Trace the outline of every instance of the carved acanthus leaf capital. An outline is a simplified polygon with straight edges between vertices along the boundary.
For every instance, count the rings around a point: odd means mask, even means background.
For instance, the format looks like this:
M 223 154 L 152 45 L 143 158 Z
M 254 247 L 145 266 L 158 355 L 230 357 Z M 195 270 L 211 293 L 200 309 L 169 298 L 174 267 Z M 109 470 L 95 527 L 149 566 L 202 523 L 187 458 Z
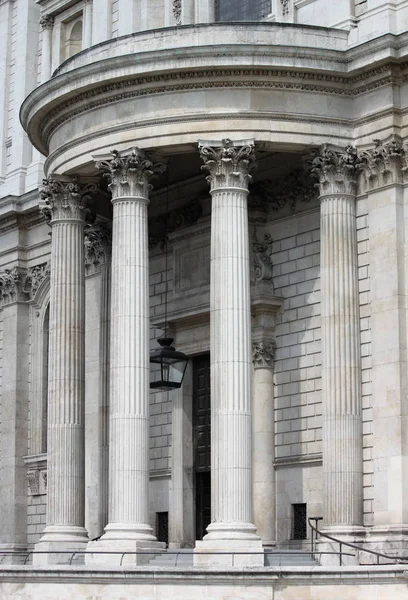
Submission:
M 199 143 L 200 154 L 204 164 L 201 169 L 210 172 L 207 178 L 212 190 L 225 187 L 238 187 L 246 189 L 252 180 L 250 172 L 255 166 L 255 149 L 254 142 L 250 141 L 242 143 L 238 142 L 233 142 L 229 139 L 223 139 L 220 146 L 212 145 L 208 145 L 204 142 Z
M 402 182 L 405 174 L 408 169 L 406 152 L 399 140 L 395 138 L 386 143 L 378 139 L 374 140 L 374 148 L 361 152 L 360 156 L 364 167 L 364 181 L 366 189 L 370 190 L 380 186 L 395 183 Z
M 312 158 L 307 162 L 306 167 L 313 176 L 319 179 L 320 196 L 323 197 L 335 194 L 355 195 L 357 191 L 357 181 L 358 175 L 363 167 L 363 163 L 356 150 L 353 146 L 349 145 L 342 151 L 330 148 L 326 143 L 312 153 Z
M 92 266 L 109 263 L 111 259 L 112 243 L 112 231 L 106 224 L 100 223 L 95 223 L 94 225 L 90 226 L 85 229 L 85 262 L 87 266 Z
M 54 24 L 54 18 L 52 15 L 46 14 L 42 16 L 41 17 L 39 21 L 40 26 L 44 29 L 52 29 L 52 28 Z
M 134 147 L 129 150 L 121 152 L 114 150 L 111 151 L 112 158 L 101 157 L 100 159 L 96 159 L 96 166 L 109 180 L 109 188 L 111 191 L 113 199 L 124 196 L 143 198 L 148 199 L 151 186 L 150 181 L 154 175 L 164 172 L 166 166 L 163 162 L 155 161 L 144 151 L 136 147 Z
M 81 185 L 76 177 L 72 177 L 70 181 L 63 181 L 51 178 L 43 180 L 43 184 L 40 190 L 40 196 L 43 202 L 40 208 L 43 215 L 51 224 L 57 220 L 80 220 L 85 222 L 90 213 L 89 206 L 90 200 L 97 190 L 97 185 L 90 183 Z
M 181 25 L 182 7 L 182 0 L 173 0 L 173 14 L 175 21 L 176 25 Z
M 0 304 L 4 305 L 20 301 L 25 301 L 27 298 L 25 289 L 26 271 L 19 268 L 19 267 L 15 267 L 0 273 Z
M 32 299 L 34 297 L 38 289 L 44 280 L 50 276 L 50 263 L 42 263 L 44 264 L 37 265 L 29 269 L 25 281 L 25 290 Z
M 275 340 L 270 339 L 268 340 L 264 340 L 254 341 L 252 346 L 253 362 L 255 369 L 260 368 L 273 368 L 274 359 L 276 347 L 276 343 Z

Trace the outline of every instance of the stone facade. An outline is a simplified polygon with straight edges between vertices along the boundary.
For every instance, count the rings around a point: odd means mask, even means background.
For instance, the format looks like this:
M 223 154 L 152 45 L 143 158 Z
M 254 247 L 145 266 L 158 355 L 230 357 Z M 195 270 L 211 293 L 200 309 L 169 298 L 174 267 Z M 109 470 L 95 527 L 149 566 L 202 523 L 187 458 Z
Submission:
M 17 0 L 0 2 L 0 78 L 6 91 L 0 102 L 0 550 L 8 563 L 32 549 L 37 568 L 69 561 L 69 550 L 86 552 L 86 567 L 142 563 L 168 543 L 170 548 L 194 548 L 194 564 L 207 569 L 230 561 L 235 551 L 235 566 L 263 566 L 263 548 L 307 549 L 311 534 L 306 517 L 319 518 L 324 533 L 364 547 L 399 554 L 408 553 L 406 302 L 406 245 L 408 9 L 404 1 L 277 0 L 253 2 L 263 21 L 229 23 L 222 18 L 235 3 L 224 0 L 50 1 Z M 203 540 L 198 534 L 197 358 L 206 354 L 211 370 L 211 521 Z M 180 390 L 149 392 L 149 354 L 164 331 L 174 336 L 176 347 L 191 358 Z M 333 550 L 333 544 L 321 542 L 320 549 Z

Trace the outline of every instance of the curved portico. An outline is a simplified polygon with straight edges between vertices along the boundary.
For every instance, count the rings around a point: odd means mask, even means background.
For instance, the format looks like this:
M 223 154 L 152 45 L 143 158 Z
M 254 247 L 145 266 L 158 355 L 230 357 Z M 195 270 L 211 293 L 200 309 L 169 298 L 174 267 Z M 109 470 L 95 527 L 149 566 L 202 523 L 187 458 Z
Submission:
M 321 261 L 311 267 L 322 267 L 323 402 L 325 406 L 323 429 L 325 525 L 333 532 L 360 534 L 363 521 L 361 368 L 357 274 L 356 199 L 361 191 L 357 181 L 361 168 L 350 174 L 348 162 L 336 171 L 334 165 L 347 145 L 351 156 L 357 157 L 353 148 L 370 145 L 373 134 L 366 129 L 367 108 L 358 98 L 382 86 L 391 85 L 388 68 L 375 68 L 383 59 L 380 49 L 347 51 L 347 32 L 316 27 L 261 23 L 240 25 L 219 23 L 138 33 L 101 43 L 72 57 L 26 99 L 21 110 L 22 123 L 35 147 L 46 156 L 46 176 L 58 177 L 72 175 L 103 184 L 94 160 L 115 149 L 115 156 L 106 163 L 115 168 L 115 158 L 124 161 L 133 152 L 155 154 L 168 165 L 168 175 L 160 175 L 154 183 L 163 203 L 168 186 L 200 177 L 199 139 L 202 147 L 211 146 L 214 160 L 209 172 L 214 213 L 218 220 L 210 229 L 214 268 L 211 287 L 213 395 L 213 465 L 213 521 L 199 550 L 260 549 L 259 532 L 269 546 L 275 542 L 275 519 L 253 518 L 264 513 L 269 501 L 275 504 L 275 464 L 279 465 L 279 456 L 274 457 L 274 417 L 273 371 L 276 348 L 273 329 L 284 301 L 260 285 L 250 305 L 251 249 L 246 236 L 267 229 L 268 215 L 247 217 L 248 169 L 240 161 L 230 182 L 218 154 L 221 148 L 236 153 L 246 139 L 257 156 L 258 172 L 254 171 L 255 190 L 273 186 L 294 173 L 304 173 L 302 159 L 314 148 L 328 143 L 334 175 L 333 189 L 324 189 L 326 172 L 320 163 L 313 169 L 321 184 L 321 241 Z M 120 194 L 113 198 L 113 258 L 121 261 L 112 264 L 114 292 L 112 308 L 112 370 L 129 370 L 128 379 L 113 379 L 111 405 L 111 520 L 101 541 L 92 545 L 92 549 L 114 549 L 158 548 L 148 522 L 148 461 L 143 449 L 148 440 L 147 337 L 148 312 L 146 279 L 147 253 L 146 223 L 149 180 L 135 168 L 119 181 Z M 252 432 L 262 432 L 254 446 L 255 461 L 264 447 L 271 451 L 271 464 L 258 464 L 252 481 Z M 393 133 L 392 122 L 384 115 L 373 118 L 383 140 Z M 251 422 L 251 376 L 254 390 L 263 397 L 253 428 Z M 291 180 L 301 203 L 311 194 L 313 210 L 319 215 L 316 195 Z M 253 376 L 250 355 L 252 341 L 262 355 Z M 126 457 L 117 452 L 126 436 L 130 439 Z M 143 179 L 144 195 L 128 192 Z M 232 232 L 231 247 L 224 249 L 222 238 Z M 127 251 L 135 240 L 135 231 L 139 231 L 133 257 Z M 123 208 L 122 229 L 114 222 Z M 236 395 L 228 393 L 238 381 L 241 386 Z M 128 428 L 130 420 L 138 421 L 139 430 Z M 250 326 L 251 313 L 257 328 L 255 337 Z M 158 211 L 154 194 L 151 198 L 151 211 Z M 229 287 L 238 291 L 229 299 Z M 198 184 L 205 194 L 203 176 Z M 228 355 L 228 344 L 237 346 Z M 291 193 L 285 187 L 280 196 Z M 228 449 L 221 437 L 229 439 Z M 136 328 L 139 338 L 130 334 Z M 346 335 L 351 343 L 342 344 Z

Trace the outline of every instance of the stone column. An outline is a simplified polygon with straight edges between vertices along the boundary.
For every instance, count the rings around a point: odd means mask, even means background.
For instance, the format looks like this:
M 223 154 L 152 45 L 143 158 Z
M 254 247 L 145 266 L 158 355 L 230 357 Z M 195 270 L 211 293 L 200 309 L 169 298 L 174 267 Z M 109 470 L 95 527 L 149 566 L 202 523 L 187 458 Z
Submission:
M 44 181 L 41 196 L 45 201 L 44 214 L 49 219 L 52 230 L 51 259 L 48 404 L 48 439 L 47 526 L 35 550 L 50 550 L 52 554 L 34 554 L 34 564 L 44 564 L 68 562 L 70 555 L 56 554 L 56 550 L 85 550 L 88 539 L 84 524 L 85 491 L 84 470 L 85 465 L 84 448 L 84 351 L 85 310 L 84 293 L 85 289 L 84 268 L 84 228 L 88 201 L 97 188 L 94 184 L 81 185 L 73 178 L 66 182 L 50 179 Z
M 249 173 L 255 162 L 253 141 L 235 143 L 224 139 L 222 143 L 200 142 L 200 151 L 211 188 L 212 204 L 211 239 L 211 293 L 210 300 L 211 322 L 210 339 L 211 359 L 211 385 L 212 405 L 211 409 L 212 481 L 212 522 L 207 529 L 208 533 L 202 542 L 197 542 L 195 560 L 197 564 L 207 563 L 246 564 L 263 564 L 263 556 L 259 554 L 228 556 L 223 555 L 213 556 L 199 553 L 221 550 L 262 552 L 262 545 L 253 522 L 252 491 L 252 439 L 251 384 L 252 364 L 251 345 L 250 280 L 248 215 L 247 207 L 248 185 L 251 179 Z
M 356 178 L 361 165 L 354 148 L 348 146 L 343 152 L 335 151 L 324 145 L 317 152 L 310 164 L 311 173 L 319 178 L 321 210 L 321 308 L 323 435 L 323 525 L 326 530 L 352 535 L 361 532 L 363 483 L 362 478 L 362 431 L 361 372 L 357 259 L 356 215 Z
M 264 546 L 273 546 L 276 542 L 276 509 L 275 486 L 275 470 L 274 466 L 275 452 L 274 409 L 274 392 L 273 371 L 275 348 L 275 341 L 267 338 L 254 341 L 253 346 L 253 362 L 254 366 L 253 383 L 253 485 L 254 519 Z
M 407 178 L 407 154 L 397 137 L 385 142 L 377 141 L 375 147 L 361 153 L 364 164 L 363 188 L 367 195 L 368 212 L 370 288 L 370 322 L 372 353 L 373 469 L 373 526 L 370 530 L 370 541 L 376 543 L 376 548 L 386 552 L 407 548 L 408 529 L 408 424 L 406 390 L 408 377 L 407 360 L 407 310 L 406 301 L 407 235 L 406 200 L 404 194 Z
M 153 535 L 149 520 L 149 308 L 147 209 L 149 199 L 150 181 L 155 172 L 164 171 L 164 165 L 152 162 L 142 150 L 135 148 L 122 152 L 113 151 L 113 158 L 99 157 L 97 167 L 106 173 L 110 181 L 113 208 L 112 241 L 110 390 L 109 502 L 109 522 L 100 541 L 90 543 L 89 550 L 132 552 L 163 547 Z M 99 560 L 113 564 L 121 562 L 121 555 L 94 555 L 88 559 L 95 562 Z M 134 555 L 125 556 L 121 564 L 146 562 L 148 554 Z
M 111 267 L 111 257 L 112 237 L 111 230 L 105 223 L 96 223 L 85 230 L 86 305 L 86 329 L 85 338 L 86 360 L 86 383 L 85 387 L 86 419 L 85 428 L 87 444 L 86 449 L 86 478 L 87 484 L 86 513 L 86 522 L 90 539 L 101 536 L 108 521 L 108 474 L 109 422 L 109 373 L 110 319 Z
M 52 32 L 54 21 L 54 17 L 50 15 L 43 15 L 40 20 L 40 24 L 42 28 L 42 43 L 41 66 L 41 84 L 49 80 L 51 76 L 51 60 L 52 38 Z

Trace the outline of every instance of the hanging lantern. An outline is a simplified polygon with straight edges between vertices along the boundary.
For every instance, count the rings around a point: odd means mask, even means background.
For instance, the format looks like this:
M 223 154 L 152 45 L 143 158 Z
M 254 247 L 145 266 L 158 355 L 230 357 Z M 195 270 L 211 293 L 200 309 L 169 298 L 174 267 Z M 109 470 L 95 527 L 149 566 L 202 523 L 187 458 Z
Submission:
M 160 347 L 152 351 L 150 355 L 150 361 L 151 365 L 157 365 L 157 367 L 150 370 L 150 389 L 167 391 L 181 387 L 188 361 L 188 357 L 183 353 L 176 350 L 173 345 L 174 338 L 164 337 L 157 340 Z

